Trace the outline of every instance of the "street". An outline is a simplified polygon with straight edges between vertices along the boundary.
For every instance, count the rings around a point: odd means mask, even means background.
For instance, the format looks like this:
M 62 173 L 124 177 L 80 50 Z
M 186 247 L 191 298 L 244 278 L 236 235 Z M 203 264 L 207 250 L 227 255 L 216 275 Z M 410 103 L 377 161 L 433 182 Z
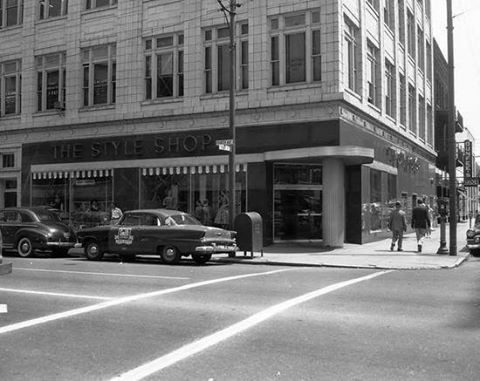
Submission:
M 5 305 L 7 312 L 0 314 L 0 378 L 4 380 L 133 380 L 137 379 L 170 380 L 477 380 L 479 375 L 478 348 L 480 336 L 480 259 L 472 257 L 460 267 L 452 270 L 394 271 L 229 264 L 210 264 L 198 266 L 187 260 L 176 266 L 167 266 L 152 258 L 124 263 L 113 257 L 101 262 L 90 262 L 81 257 L 23 259 L 14 256 L 5 258 L 13 263 L 13 273 L 0 278 L 0 304 Z

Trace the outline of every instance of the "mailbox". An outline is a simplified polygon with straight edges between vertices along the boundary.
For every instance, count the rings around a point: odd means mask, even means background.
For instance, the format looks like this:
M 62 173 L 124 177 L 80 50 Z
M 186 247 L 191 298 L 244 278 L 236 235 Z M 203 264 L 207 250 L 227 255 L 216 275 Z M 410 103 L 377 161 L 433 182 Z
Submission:
M 236 241 L 237 245 L 241 251 L 244 251 L 244 256 L 248 250 L 253 258 L 253 251 L 260 251 L 263 257 L 263 223 L 260 214 L 256 212 L 246 212 L 248 213 L 243 213 L 236 216 L 234 223 L 237 234 Z

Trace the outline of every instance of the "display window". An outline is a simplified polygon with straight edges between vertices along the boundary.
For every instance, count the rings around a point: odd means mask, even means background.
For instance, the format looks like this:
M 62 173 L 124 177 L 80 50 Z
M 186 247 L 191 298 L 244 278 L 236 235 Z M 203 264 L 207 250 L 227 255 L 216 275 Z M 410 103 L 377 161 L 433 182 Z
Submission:
M 81 228 L 101 225 L 109 223 L 110 217 L 110 207 L 113 192 L 112 177 L 108 176 L 95 176 L 84 178 L 78 178 L 69 176 L 65 178 L 41 176 L 32 180 L 31 206 L 42 206 L 56 210 L 64 221 L 76 228 Z
M 140 208 L 163 208 L 180 210 L 193 215 L 205 225 L 227 227 L 229 223 L 229 180 L 227 172 L 220 172 L 219 168 L 203 167 L 201 171 L 188 169 L 188 173 L 184 173 L 183 169 L 177 173 L 170 174 L 168 169 L 164 175 L 162 170 L 145 170 L 140 183 Z M 236 214 L 246 211 L 246 175 L 244 171 L 236 172 Z

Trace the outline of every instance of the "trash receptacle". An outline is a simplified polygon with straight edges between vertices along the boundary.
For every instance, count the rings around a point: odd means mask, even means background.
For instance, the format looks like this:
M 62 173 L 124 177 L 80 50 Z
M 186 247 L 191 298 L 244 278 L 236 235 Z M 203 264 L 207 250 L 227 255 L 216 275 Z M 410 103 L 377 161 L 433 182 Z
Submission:
M 248 250 L 253 258 L 253 251 L 261 252 L 261 256 L 263 256 L 263 225 L 262 218 L 258 212 L 248 212 L 247 213 L 243 213 L 236 216 L 234 223 L 237 234 L 236 241 L 237 245 L 241 251 L 244 251 L 244 256 Z

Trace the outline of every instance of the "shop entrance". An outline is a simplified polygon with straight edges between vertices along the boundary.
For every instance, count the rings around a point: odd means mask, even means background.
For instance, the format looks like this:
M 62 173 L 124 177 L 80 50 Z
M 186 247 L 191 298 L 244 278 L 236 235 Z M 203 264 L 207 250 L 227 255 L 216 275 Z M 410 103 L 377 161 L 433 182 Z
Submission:
M 318 165 L 292 164 L 274 164 L 274 183 L 273 187 L 274 197 L 274 241 L 301 240 L 318 240 L 322 239 L 322 194 L 323 189 L 322 180 L 322 167 Z

